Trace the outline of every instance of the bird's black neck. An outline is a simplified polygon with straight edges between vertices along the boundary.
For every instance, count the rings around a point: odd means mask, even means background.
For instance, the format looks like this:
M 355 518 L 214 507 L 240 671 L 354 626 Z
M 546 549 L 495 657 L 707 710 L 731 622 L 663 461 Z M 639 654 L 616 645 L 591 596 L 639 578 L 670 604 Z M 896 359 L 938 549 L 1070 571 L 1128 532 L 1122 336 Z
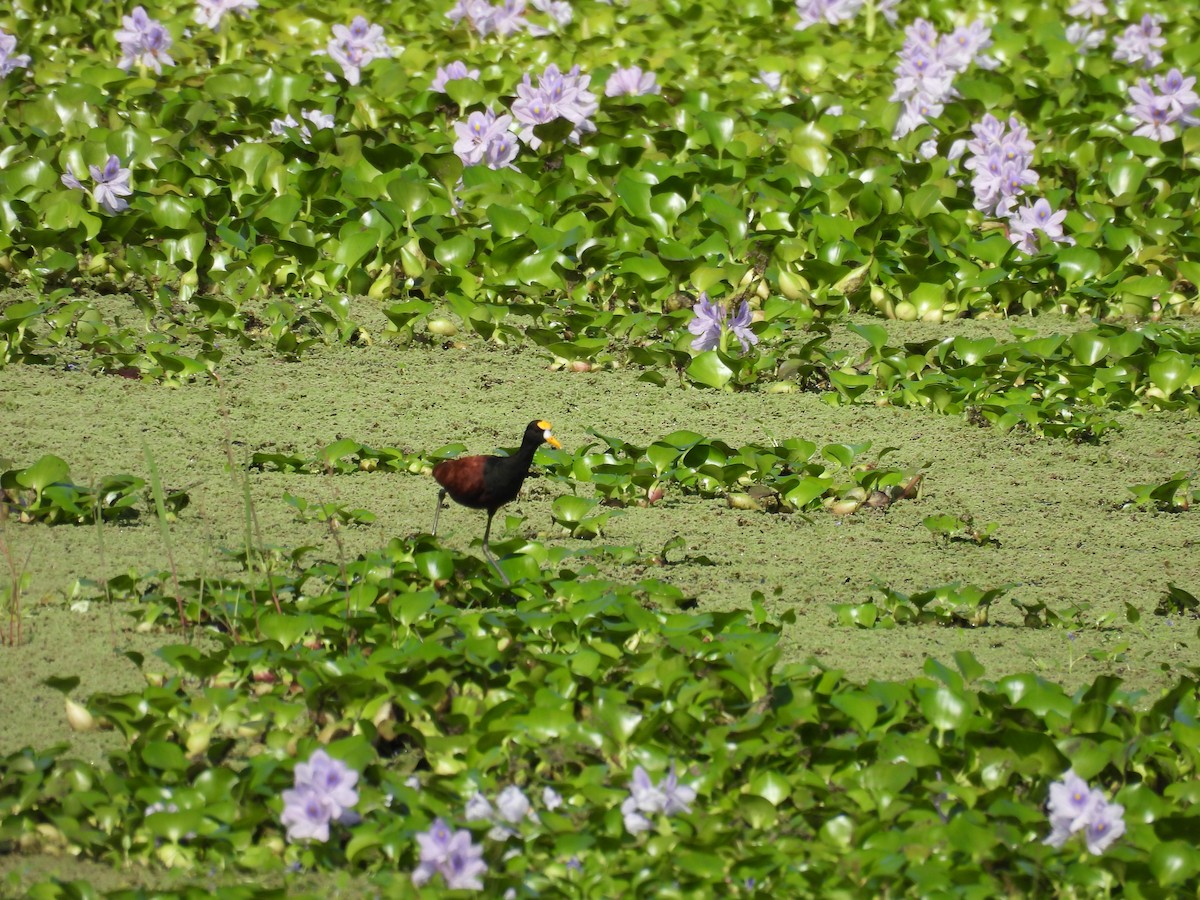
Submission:
M 512 456 L 500 459 L 500 464 L 505 470 L 518 471 L 523 475 L 528 471 L 532 463 L 533 456 L 542 442 L 541 437 L 533 438 L 526 436 L 519 448 Z

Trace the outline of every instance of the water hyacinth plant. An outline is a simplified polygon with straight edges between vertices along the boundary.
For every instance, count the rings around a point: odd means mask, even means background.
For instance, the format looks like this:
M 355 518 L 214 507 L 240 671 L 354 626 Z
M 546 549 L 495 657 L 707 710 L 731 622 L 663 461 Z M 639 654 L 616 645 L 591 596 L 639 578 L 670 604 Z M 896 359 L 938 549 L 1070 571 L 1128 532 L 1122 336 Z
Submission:
M 435 76 L 430 86 L 430 90 L 436 92 L 444 92 L 448 81 L 467 79 L 478 81 L 481 71 L 477 68 L 469 68 L 464 61 L 454 60 L 443 66 L 439 66 L 436 71 Z
M 1138 79 L 1137 83 L 1129 88 L 1130 105 L 1126 107 L 1126 114 L 1141 123 L 1134 129 L 1133 134 L 1161 141 L 1173 140 L 1176 136 L 1176 124 L 1188 127 L 1200 124 L 1200 119 L 1194 113 L 1200 106 L 1200 99 L 1194 89 L 1196 78 L 1183 76 L 1179 69 L 1173 68 L 1164 76 L 1154 75 L 1154 85 L 1158 90 L 1157 94 L 1146 79 Z
M 701 292 L 694 307 L 695 316 L 687 329 L 696 336 L 691 343 L 692 348 L 699 351 L 719 349 L 723 352 L 728 351 L 728 339 L 730 335 L 737 337 L 744 353 L 760 340 L 751 329 L 752 315 L 748 302 L 743 300 L 735 314 L 729 315 L 724 305 L 711 301 L 706 292 Z
M 258 0 L 196 0 L 196 8 L 194 18 L 197 23 L 215 31 L 219 30 L 222 20 L 227 13 L 238 13 L 245 17 L 259 6 Z
M 466 167 L 483 164 L 493 169 L 510 167 L 518 152 L 518 142 L 509 130 L 514 118 L 507 114 L 497 116 L 489 107 L 470 113 L 466 121 L 453 123 L 457 137 L 453 150 Z
M 288 841 L 313 840 L 324 843 L 329 840 L 330 823 L 354 824 L 358 818 L 353 809 L 360 799 L 356 786 L 360 775 L 341 761 L 331 757 L 322 748 L 312 754 L 307 762 L 295 766 L 295 787 L 283 792 L 284 807 L 280 822 L 286 827 Z
M 44 665 L 90 658 L 25 643 L 86 635 L 118 686 L 67 706 L 73 746 L 21 692 L 6 692 L 0 744 L 0 890 L 40 897 L 97 893 L 74 882 L 119 867 L 153 892 L 179 885 L 262 894 L 308 889 L 388 897 L 475 891 L 497 897 L 1195 896 L 1200 754 L 1188 544 L 1197 501 L 1191 433 L 1200 407 L 1200 226 L 1194 18 L 1182 0 L 916 4 L 885 0 L 660 4 L 503 0 L 349 6 L 222 0 L 152 5 L 11 0 L 0 12 L 0 351 L 7 429 L 0 485 L 0 664 L 30 662 L 30 687 L 74 685 Z M 450 416 L 490 430 L 522 396 L 560 406 L 579 443 L 539 450 L 526 496 L 496 523 L 501 575 L 409 515 L 433 465 L 463 451 L 429 425 Z M 139 472 L 128 434 L 159 442 L 165 483 L 192 487 L 194 504 L 132 476 L 75 485 L 44 445 L 73 444 L 78 474 L 112 458 Z M 1179 582 L 1167 622 L 1134 620 L 1165 589 L 1167 557 Z M 871 604 L 837 604 L 883 573 L 896 585 Z M 1120 507 L 1124 471 L 1146 501 Z M 61 882 L 30 886 L 43 856 Z M 1068 756 L 1096 787 L 1060 776 Z M 1094 606 L 1060 609 L 1082 587 Z M 1010 495 L 987 477 L 1003 461 Z M 188 550 L 160 563 L 168 538 Z M 938 540 L 912 539 L 921 517 Z
M 664 815 L 669 816 L 691 812 L 691 805 L 697 796 L 694 787 L 679 784 L 673 762 L 667 774 L 656 784 L 642 766 L 636 766 L 629 786 L 630 796 L 622 803 L 621 810 L 626 829 L 631 834 L 637 834 L 652 829 L 655 825 L 649 816 Z
M 115 32 L 114 37 L 121 46 L 122 56 L 117 66 L 128 71 L 136 64 L 142 71 L 149 69 L 160 75 L 164 66 L 174 66 L 174 61 L 168 52 L 173 42 L 171 35 L 160 21 L 150 18 L 143 6 L 134 6 L 130 14 L 122 18 L 122 28 Z
M 628 96 L 640 96 L 660 93 L 660 87 L 657 83 L 655 73 L 648 71 L 644 71 L 638 66 L 634 65 L 627 68 L 617 67 L 608 78 L 605 85 L 605 97 Z
M 594 94 L 587 90 L 591 76 L 581 74 L 578 64 L 565 73 L 555 64 L 550 64 L 539 77 L 535 87 L 528 72 L 516 87 L 517 97 L 512 106 L 512 113 L 515 119 L 524 126 L 520 132 L 521 139 L 534 150 L 541 146 L 541 141 L 534 133 L 535 126 L 548 123 L 560 118 L 569 121 L 573 126 L 567 140 L 578 144 L 584 134 L 595 132 L 596 127 L 591 118 L 597 111 L 598 105 Z
M 1161 16 L 1145 13 L 1139 22 L 1130 25 L 1120 34 L 1114 38 L 1115 48 L 1112 59 L 1134 65 L 1139 63 L 1142 68 L 1151 69 L 1163 62 L 1162 48 L 1166 45 L 1166 40 L 1162 35 Z
M 1016 209 L 1008 219 L 1008 238 L 1025 253 L 1036 253 L 1039 245 L 1037 235 L 1040 233 L 1053 242 L 1074 246 L 1075 238 L 1064 234 L 1062 224 L 1066 214 L 1065 210 L 1054 212 L 1046 199 L 1040 198 L 1032 204 L 1027 204 Z
M 95 201 L 107 212 L 114 214 L 127 210 L 130 204 L 124 198 L 132 193 L 130 169 L 122 166 L 119 158 L 114 154 L 109 156 L 103 169 L 97 166 L 89 166 L 89 173 L 94 184 L 91 193 Z M 61 183 L 68 188 L 87 192 L 87 188 L 81 183 L 68 164 L 67 170 L 61 177 Z
M 445 821 L 439 818 L 434 821 L 428 831 L 415 835 L 419 848 L 419 862 L 412 874 L 412 883 L 418 887 L 425 885 L 437 875 L 441 875 L 447 890 L 482 890 L 484 886 L 482 878 L 489 868 L 482 858 L 483 852 L 482 847 L 473 843 L 471 833 L 464 829 L 452 831 Z
M 394 50 L 386 41 L 382 26 L 370 23 L 364 16 L 354 16 L 350 25 L 335 24 L 332 28 L 332 35 L 327 44 L 326 52 L 332 60 L 342 66 L 343 76 L 349 84 L 356 85 L 360 82 L 363 69 L 375 59 L 392 57 Z
M 1092 788 L 1072 770 L 1068 770 L 1060 781 L 1052 783 L 1049 790 L 1048 810 L 1052 832 L 1043 843 L 1060 849 L 1072 835 L 1083 832 L 1089 854 L 1100 855 L 1125 833 L 1124 809 L 1122 805 L 1108 802 L 1102 790 Z

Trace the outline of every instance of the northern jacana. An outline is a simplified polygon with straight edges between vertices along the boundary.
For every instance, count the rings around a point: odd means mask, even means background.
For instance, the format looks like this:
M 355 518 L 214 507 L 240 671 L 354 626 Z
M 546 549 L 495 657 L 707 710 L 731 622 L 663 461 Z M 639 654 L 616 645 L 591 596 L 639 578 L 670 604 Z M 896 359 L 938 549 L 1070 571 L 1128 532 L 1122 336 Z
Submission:
M 530 423 L 525 430 L 520 447 L 513 456 L 476 455 L 441 461 L 433 469 L 432 475 L 440 485 L 432 531 L 435 536 L 444 498 L 448 493 L 455 502 L 470 508 L 487 510 L 487 520 L 483 541 L 483 553 L 507 585 L 508 579 L 490 552 L 489 544 L 490 528 L 493 516 L 498 509 L 516 498 L 529 471 L 535 451 L 544 442 L 561 449 L 561 443 L 553 436 L 549 421 L 537 420 Z

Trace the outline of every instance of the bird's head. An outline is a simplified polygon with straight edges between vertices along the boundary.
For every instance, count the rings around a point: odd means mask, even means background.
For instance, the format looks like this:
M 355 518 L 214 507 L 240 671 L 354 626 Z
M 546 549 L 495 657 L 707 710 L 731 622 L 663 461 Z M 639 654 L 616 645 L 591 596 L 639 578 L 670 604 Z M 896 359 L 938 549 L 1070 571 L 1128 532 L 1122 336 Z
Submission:
M 535 420 L 529 424 L 525 432 L 524 441 L 536 444 L 544 443 L 549 443 L 554 449 L 561 449 L 562 445 L 552 433 L 550 422 L 543 420 Z

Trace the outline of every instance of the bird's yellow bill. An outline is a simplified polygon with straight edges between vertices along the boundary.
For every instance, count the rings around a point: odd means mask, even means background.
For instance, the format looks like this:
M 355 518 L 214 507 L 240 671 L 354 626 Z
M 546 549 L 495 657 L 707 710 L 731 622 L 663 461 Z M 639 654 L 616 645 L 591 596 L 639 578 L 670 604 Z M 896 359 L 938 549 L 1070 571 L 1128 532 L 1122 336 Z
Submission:
M 562 448 L 560 441 L 551 433 L 551 424 L 544 420 L 540 420 L 537 424 L 544 432 L 544 440 L 557 450 Z

